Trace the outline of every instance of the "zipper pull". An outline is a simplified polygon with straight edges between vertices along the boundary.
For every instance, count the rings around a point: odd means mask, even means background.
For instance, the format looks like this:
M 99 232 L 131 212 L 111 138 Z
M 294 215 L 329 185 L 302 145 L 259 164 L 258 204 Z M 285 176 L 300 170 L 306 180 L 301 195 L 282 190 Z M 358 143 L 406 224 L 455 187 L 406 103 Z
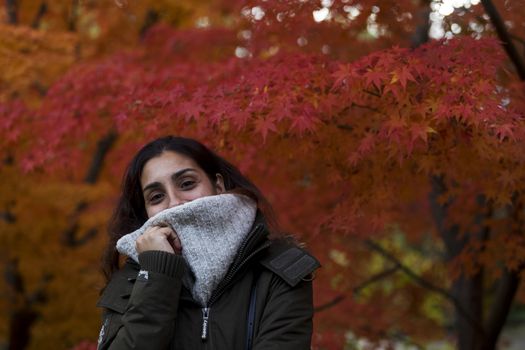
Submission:
M 202 340 L 206 340 L 207 339 L 208 327 L 209 309 L 209 307 L 204 307 L 203 309 L 202 307 L 203 321 L 202 327 L 201 338 Z

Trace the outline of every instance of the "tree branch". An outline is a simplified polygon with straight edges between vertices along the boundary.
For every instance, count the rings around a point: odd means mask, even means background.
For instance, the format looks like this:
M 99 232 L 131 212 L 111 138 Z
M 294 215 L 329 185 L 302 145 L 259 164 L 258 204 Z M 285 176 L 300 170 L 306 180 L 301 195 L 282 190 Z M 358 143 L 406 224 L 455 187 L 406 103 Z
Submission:
M 353 104 L 349 107 L 356 107 L 366 109 L 377 113 L 381 113 L 381 111 L 379 109 L 372 107 L 364 105 L 361 105 L 354 102 L 351 103 Z
M 7 0 L 5 1 L 6 5 L 7 19 L 7 23 L 13 25 L 17 25 L 18 23 L 18 0 Z
M 143 24 L 140 29 L 139 34 L 140 38 L 143 38 L 149 29 L 158 22 L 160 18 L 159 14 L 156 10 L 152 9 L 149 9 L 146 14 L 144 20 Z
M 514 65 L 518 73 L 520 80 L 525 81 L 525 65 L 512 41 L 512 40 L 498 11 L 494 5 L 491 0 L 480 0 L 486 12 L 489 16 L 492 24 L 495 28 L 499 38 L 508 56 Z
M 79 228 L 78 221 L 79 216 L 88 208 L 88 204 L 85 202 L 80 202 L 68 219 L 69 223 L 67 228 L 63 232 L 61 236 L 61 240 L 63 244 L 70 247 L 74 247 L 82 245 L 97 235 L 97 229 L 89 229 L 82 237 L 78 238 L 77 233 Z M 106 136 L 99 140 L 89 168 L 83 181 L 88 184 L 95 184 L 98 179 L 103 166 L 103 162 L 107 154 L 114 144 L 117 138 L 117 134 L 114 130 L 110 130 Z
M 355 295 L 359 294 L 362 290 L 370 285 L 379 281 L 398 271 L 400 267 L 396 265 L 393 266 L 385 270 L 374 275 L 360 284 L 352 290 Z
M 96 183 L 102 169 L 103 161 L 105 157 L 115 142 L 117 138 L 117 134 L 113 129 L 108 134 L 98 141 L 97 149 L 94 155 L 89 169 L 85 177 L 84 181 L 89 184 L 93 184 Z
M 354 130 L 353 126 L 345 124 L 338 124 L 335 126 L 339 129 L 348 131 L 352 131 Z
M 396 272 L 400 268 L 397 266 L 393 266 L 393 267 L 386 269 L 383 271 L 374 275 L 357 286 L 352 289 L 352 293 L 355 295 L 360 293 L 360 291 L 372 284 Z M 346 297 L 346 295 L 340 294 L 330 301 L 314 308 L 314 312 L 318 312 L 323 311 L 332 307 L 338 304 L 343 301 Z
M 380 98 L 381 96 L 380 92 L 370 91 L 372 90 L 363 89 L 363 92 L 367 93 L 373 96 Z
M 8 210 L 6 210 L 0 212 L 0 220 L 4 220 L 7 223 L 11 224 L 15 222 L 16 222 L 16 218 L 12 212 Z
M 18 259 L 10 259 L 6 264 L 4 274 L 4 279 L 9 287 L 16 293 L 14 294 L 19 294 L 23 295 L 25 292 L 25 287 L 24 282 L 21 276 L 19 269 Z M 10 300 L 13 302 L 14 304 L 14 300 Z
M 403 264 L 394 256 L 379 245 L 371 240 L 365 240 L 365 243 L 368 247 L 377 252 L 385 258 L 395 264 L 397 267 L 421 286 L 442 296 L 450 301 L 455 306 L 458 311 L 480 334 L 484 334 L 484 330 L 478 320 L 472 318 L 470 314 L 466 312 L 460 302 L 446 290 L 432 284 L 419 276 L 409 268 Z
M 509 32 L 509 36 L 514 40 L 519 42 L 520 43 L 525 45 L 525 39 L 522 38 L 514 34 L 510 33 Z
M 32 22 L 31 27 L 35 29 L 39 28 L 41 21 L 44 15 L 47 13 L 48 9 L 47 3 L 46 1 L 42 1 L 35 16 L 35 17 Z
M 343 301 L 346 297 L 346 295 L 341 294 L 337 296 L 330 301 L 323 304 L 314 308 L 314 313 L 320 312 L 330 308 L 338 304 Z
M 71 10 L 69 13 L 67 20 L 68 26 L 68 30 L 72 32 L 76 32 L 76 27 L 79 9 L 79 4 L 80 0 L 72 0 L 71 3 Z
M 352 103 L 351 105 L 346 107 L 336 115 L 340 116 L 350 111 L 351 108 L 355 107 L 364 109 L 375 112 L 376 113 L 382 113 L 379 109 L 372 107 L 364 105 L 357 104 L 353 102 Z M 355 130 L 353 129 L 355 128 L 351 125 L 345 124 L 336 124 L 337 128 L 344 130 L 351 131 Z M 325 120 L 325 124 L 329 124 L 329 122 Z

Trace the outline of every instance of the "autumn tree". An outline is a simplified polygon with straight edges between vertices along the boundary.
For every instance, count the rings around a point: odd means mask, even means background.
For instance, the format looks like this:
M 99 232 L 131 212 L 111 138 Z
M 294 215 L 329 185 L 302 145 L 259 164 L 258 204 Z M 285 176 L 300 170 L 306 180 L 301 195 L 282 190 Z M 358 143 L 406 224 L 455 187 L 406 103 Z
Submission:
M 26 99 L 28 83 L 17 86 L 18 78 L 4 79 L 11 92 L 3 96 L 1 125 L 2 193 L 3 264 L 8 277 L 2 287 L 11 297 L 1 308 L 8 310 L 10 344 L 31 334 L 33 348 L 71 346 L 82 338 L 95 338 L 99 320 L 93 306 L 101 281 L 97 274 L 97 260 L 104 242 L 104 224 L 111 210 L 125 164 L 143 142 L 167 133 L 197 137 L 234 162 L 261 187 L 275 206 L 285 230 L 299 234 L 325 265 L 316 280 L 316 333 L 313 340 L 318 348 L 340 348 L 347 332 L 376 341 L 419 343 L 446 336 L 455 337 L 459 349 L 494 349 L 514 299 L 524 300 L 523 288 L 519 289 L 525 258 L 523 227 L 524 153 L 523 58 L 515 47 L 525 20 L 522 10 L 509 2 L 468 2 L 451 12 L 449 2 L 382 1 L 229 1 L 203 2 L 200 9 L 175 22 L 175 10 L 160 11 L 118 1 L 107 16 L 104 5 L 91 2 L 78 12 L 77 22 L 87 21 L 119 31 L 121 21 L 136 12 L 156 25 L 136 25 L 133 36 L 108 30 L 95 44 L 80 35 L 80 25 L 55 28 L 71 32 L 56 42 L 67 52 L 74 45 L 88 46 L 93 54 L 62 64 L 63 74 L 55 73 L 40 98 Z M 30 30 L 23 26 L 6 31 L 27 30 L 21 37 L 38 36 L 43 44 L 54 37 L 42 29 Z M 20 312 L 29 325 L 24 335 L 13 334 Z M 112 36 L 126 38 L 113 50 L 108 43 Z M 78 294 L 92 302 L 79 304 Z

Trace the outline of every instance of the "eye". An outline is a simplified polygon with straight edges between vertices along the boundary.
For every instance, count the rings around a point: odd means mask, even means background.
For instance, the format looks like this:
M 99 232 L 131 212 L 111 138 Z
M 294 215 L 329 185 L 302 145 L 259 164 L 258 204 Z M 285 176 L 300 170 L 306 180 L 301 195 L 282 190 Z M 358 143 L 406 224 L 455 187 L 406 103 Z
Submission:
M 157 193 L 152 193 L 149 197 L 149 202 L 153 204 L 155 204 L 159 202 L 164 198 L 164 194 L 163 193 L 155 192 Z
M 184 190 L 188 190 L 193 188 L 197 182 L 192 179 L 185 179 L 180 182 L 180 188 Z

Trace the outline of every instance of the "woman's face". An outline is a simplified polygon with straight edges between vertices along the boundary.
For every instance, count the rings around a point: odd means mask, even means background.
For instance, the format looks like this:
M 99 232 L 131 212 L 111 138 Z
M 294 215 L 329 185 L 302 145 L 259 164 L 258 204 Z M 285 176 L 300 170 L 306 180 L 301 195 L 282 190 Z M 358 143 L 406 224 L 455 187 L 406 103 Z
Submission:
M 141 180 L 141 184 L 145 206 L 148 217 L 151 217 L 163 210 L 206 196 L 214 195 L 224 192 L 224 183 L 221 175 L 217 173 L 217 179 L 214 184 L 202 169 L 190 158 L 172 151 L 165 151 L 162 154 L 147 161 L 143 169 Z

